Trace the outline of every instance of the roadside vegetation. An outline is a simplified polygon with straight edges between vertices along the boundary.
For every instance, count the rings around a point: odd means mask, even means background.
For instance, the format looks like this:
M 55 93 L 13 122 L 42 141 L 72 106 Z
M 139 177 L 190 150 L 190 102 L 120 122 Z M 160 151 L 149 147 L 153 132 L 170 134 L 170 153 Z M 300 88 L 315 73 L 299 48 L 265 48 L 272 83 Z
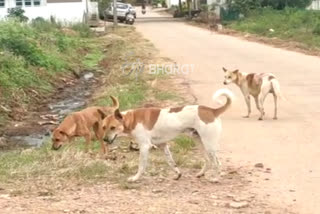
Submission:
M 291 41 L 298 42 L 302 44 L 307 48 L 313 48 L 320 49 L 320 11 L 315 11 L 305 10 L 288 8 L 283 10 L 276 10 L 269 8 L 265 8 L 263 9 L 258 9 L 251 11 L 247 14 L 245 18 L 235 21 L 227 22 L 227 27 L 231 28 L 235 30 L 272 38 L 276 37 L 287 41 Z
M 22 55 L 18 56 L 23 59 L 21 67 L 25 68 L 40 81 L 33 86 L 40 91 L 54 90 L 49 80 L 59 73 L 70 72 L 71 66 L 68 62 L 68 56 L 77 51 L 78 47 L 85 47 L 86 53 L 80 58 L 83 67 L 96 70 L 104 74 L 99 76 L 103 83 L 93 96 L 90 105 L 111 105 L 109 95 L 117 96 L 122 110 L 143 106 L 145 104 L 156 105 L 160 103 L 170 103 L 174 105 L 181 105 L 184 101 L 179 94 L 167 91 L 174 87 L 169 77 L 164 75 L 151 75 L 146 72 L 140 72 L 137 77 L 135 72 L 130 73 L 132 66 L 122 72 L 121 67 L 124 62 L 135 62 L 138 58 L 143 64 L 167 62 L 167 59 L 159 58 L 153 45 L 148 41 L 144 39 L 132 27 L 120 27 L 115 30 L 111 30 L 101 37 L 83 37 L 75 30 L 69 31 L 77 36 L 69 36 L 62 32 L 61 28 L 53 27 L 51 31 L 45 30 L 49 43 L 45 43 L 41 46 L 35 45 L 39 50 L 40 56 L 44 53 L 54 54 L 53 61 L 49 58 L 49 66 L 43 66 L 45 76 L 36 76 L 33 72 L 38 69 L 37 60 L 35 66 Z M 0 153 L 0 186 L 6 192 L 11 195 L 31 194 L 42 195 L 52 195 L 60 189 L 77 185 L 104 182 L 112 182 L 124 189 L 139 188 L 139 185 L 127 183 L 127 178 L 137 171 L 139 152 L 130 151 L 128 138 L 119 138 L 116 144 L 110 146 L 111 151 L 118 158 L 114 160 L 104 160 L 100 154 L 99 142 L 95 142 L 93 153 L 84 153 L 84 140 L 80 139 L 58 151 L 51 150 L 50 140 L 39 148 L 19 149 Z M 199 168 L 202 163 L 189 157 L 196 145 L 191 138 L 181 135 L 172 145 L 175 158 L 179 166 L 191 168 Z M 161 149 L 157 149 L 151 153 L 151 164 L 148 172 L 148 176 L 171 173 Z M 58 34 L 67 41 L 69 45 L 61 45 L 67 50 L 59 51 L 55 42 L 51 42 L 52 36 Z M 38 30 L 31 26 L 26 26 L 35 38 L 39 37 Z M 20 24 L 14 23 L 12 25 L 23 28 Z M 17 88 L 10 89 L 13 91 L 20 89 L 20 83 Z M 71 29 L 63 29 L 65 33 Z M 18 57 L 11 53 L 10 57 Z M 52 50 L 48 50 L 48 44 Z M 51 24 L 47 26 L 51 28 Z
M 67 28 L 62 26 L 58 23 L 47 21 L 40 18 L 32 21 L 29 24 L 12 19 L 0 22 L 0 103 L 2 108 L 0 110 L 1 122 L 4 123 L 7 113 L 12 111 L 12 109 L 19 107 L 27 109 L 29 104 L 33 103 L 43 96 L 46 96 L 53 92 L 62 77 L 70 75 L 74 71 L 84 69 L 86 66 L 82 59 L 85 59 L 87 53 L 97 48 L 94 44 L 93 36 L 88 26 L 80 24 L 76 24 Z

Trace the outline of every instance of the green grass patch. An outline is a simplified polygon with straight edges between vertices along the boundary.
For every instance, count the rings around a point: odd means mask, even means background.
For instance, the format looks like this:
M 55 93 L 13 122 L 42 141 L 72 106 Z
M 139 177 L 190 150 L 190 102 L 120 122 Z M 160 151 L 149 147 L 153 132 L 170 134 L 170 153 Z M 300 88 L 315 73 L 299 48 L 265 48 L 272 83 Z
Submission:
M 146 98 L 146 94 L 148 90 L 148 87 L 144 81 L 133 81 L 126 84 L 118 85 L 117 85 L 108 89 L 108 95 L 101 97 L 97 100 L 96 99 L 95 104 L 102 106 L 108 106 L 112 104 L 111 100 L 109 96 L 112 95 L 118 98 L 120 105 L 120 109 L 123 110 L 134 108 L 139 106 Z
M 175 143 L 173 149 L 176 152 L 182 152 L 184 153 L 189 151 L 193 149 L 196 145 L 193 139 L 189 137 L 184 135 L 179 135 L 174 141 Z
M 176 93 L 168 91 L 159 91 L 155 92 L 155 97 L 156 99 L 161 101 L 170 100 L 180 100 L 180 98 Z
M 0 103 L 5 106 L 16 105 L 22 105 L 31 103 L 34 98 L 34 93 L 38 93 L 42 95 L 47 95 L 53 91 L 56 78 L 60 77 L 76 67 L 83 67 L 94 68 L 102 58 L 101 45 L 99 46 L 97 41 L 92 38 L 92 34 L 88 26 L 77 24 L 67 27 L 63 27 L 58 23 L 53 23 L 39 18 L 28 23 L 21 23 L 13 20 L 5 21 L 0 21 L 0 89 L 1 93 L 0 98 Z M 83 50 L 85 50 L 86 56 Z
M 103 54 L 102 50 L 96 47 L 92 47 L 92 51 L 85 56 L 83 63 L 84 64 L 86 68 L 91 69 L 97 68 L 98 66 L 100 61 L 104 58 L 104 54 Z
M 275 10 L 268 8 L 264 8 L 266 9 L 261 9 L 252 11 L 244 18 L 240 20 L 226 23 L 228 27 L 240 31 L 247 32 L 267 37 L 277 37 L 284 40 L 296 41 L 304 45 L 309 48 L 320 48 L 320 34 L 319 36 L 320 28 L 320 12 L 318 11 L 295 9 L 290 8 L 283 10 Z

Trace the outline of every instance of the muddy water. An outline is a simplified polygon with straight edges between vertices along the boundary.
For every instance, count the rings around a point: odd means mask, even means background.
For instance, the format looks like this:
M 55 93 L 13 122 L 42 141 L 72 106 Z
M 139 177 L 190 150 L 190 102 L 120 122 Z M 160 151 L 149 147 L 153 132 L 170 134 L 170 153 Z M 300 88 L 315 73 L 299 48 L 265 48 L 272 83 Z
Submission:
M 15 123 L 4 135 L 1 139 L 9 145 L 37 147 L 50 140 L 51 130 L 61 122 L 66 115 L 83 108 L 87 105 L 87 101 L 93 93 L 94 89 L 98 87 L 99 83 L 96 73 L 90 72 L 84 72 L 79 79 L 75 80 L 68 86 L 61 88 L 57 94 L 56 94 L 53 102 L 48 104 L 39 112 L 35 112 L 24 121 Z

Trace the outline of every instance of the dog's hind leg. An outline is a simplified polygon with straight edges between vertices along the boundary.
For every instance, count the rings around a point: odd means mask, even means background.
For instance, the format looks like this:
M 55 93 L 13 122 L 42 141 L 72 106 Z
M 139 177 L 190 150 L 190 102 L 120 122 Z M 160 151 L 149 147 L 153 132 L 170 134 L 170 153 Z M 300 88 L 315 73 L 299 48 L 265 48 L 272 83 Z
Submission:
M 206 162 L 204 166 L 200 172 L 196 175 L 203 176 L 210 166 L 210 168 L 213 167 L 213 169 L 219 172 L 220 168 L 220 163 L 216 155 L 216 153 L 218 149 L 218 142 L 222 131 L 221 122 L 219 118 L 217 118 L 213 123 L 205 125 L 205 127 L 199 128 L 201 129 L 197 132 L 200 134 L 201 141 L 204 147 L 206 156 Z
M 274 93 L 276 92 L 273 92 L 274 102 L 274 115 L 273 119 L 276 120 L 277 120 L 277 98 L 278 98 L 276 94 Z
M 167 145 L 166 143 L 163 147 L 163 148 L 166 158 L 168 165 L 174 170 L 177 175 L 174 179 L 176 180 L 180 179 L 181 175 L 181 173 L 174 160 L 170 151 L 168 143 Z

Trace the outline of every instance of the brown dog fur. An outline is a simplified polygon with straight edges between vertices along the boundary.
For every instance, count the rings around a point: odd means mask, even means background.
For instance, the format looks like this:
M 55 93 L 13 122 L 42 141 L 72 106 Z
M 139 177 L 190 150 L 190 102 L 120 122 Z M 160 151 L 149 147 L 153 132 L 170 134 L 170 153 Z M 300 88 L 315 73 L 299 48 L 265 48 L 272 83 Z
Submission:
M 107 116 L 113 114 L 115 110 L 119 108 L 119 103 L 116 97 L 110 96 L 113 102 L 113 106 L 109 107 L 89 107 L 81 111 L 73 113 L 67 116 L 57 128 L 53 131 L 52 140 L 53 143 L 52 148 L 57 150 L 64 144 L 72 141 L 76 137 L 84 137 L 86 141 L 86 146 L 85 150 L 88 151 L 88 148 L 91 143 L 91 138 L 92 136 L 91 131 L 92 128 L 97 139 L 100 141 L 101 151 L 104 155 L 108 149 L 106 147 L 103 138 L 104 132 L 101 125 L 102 120 Z

